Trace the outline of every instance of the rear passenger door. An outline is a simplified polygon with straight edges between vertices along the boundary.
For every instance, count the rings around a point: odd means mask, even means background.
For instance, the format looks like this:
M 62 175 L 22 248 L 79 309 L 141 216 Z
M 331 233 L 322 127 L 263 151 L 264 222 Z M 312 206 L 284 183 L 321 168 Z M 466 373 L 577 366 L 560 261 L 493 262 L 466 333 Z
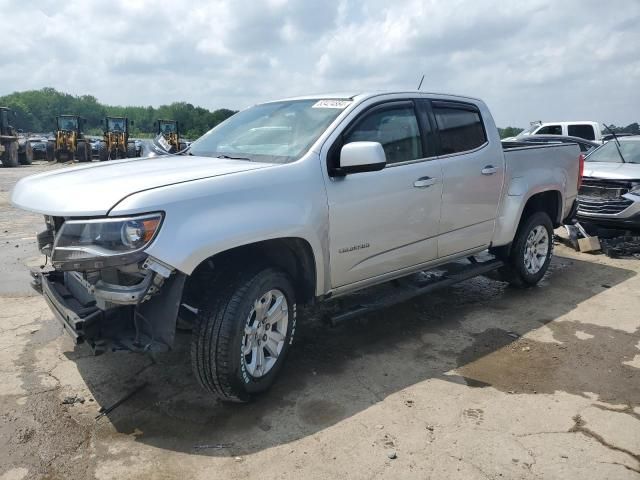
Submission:
M 443 177 L 442 203 L 438 247 L 439 257 L 444 257 L 480 247 L 488 246 L 493 235 L 504 175 L 504 156 L 501 145 L 497 142 L 489 143 L 480 111 L 477 106 L 470 103 L 434 100 L 430 102 L 430 113 L 438 130 L 437 139 Z

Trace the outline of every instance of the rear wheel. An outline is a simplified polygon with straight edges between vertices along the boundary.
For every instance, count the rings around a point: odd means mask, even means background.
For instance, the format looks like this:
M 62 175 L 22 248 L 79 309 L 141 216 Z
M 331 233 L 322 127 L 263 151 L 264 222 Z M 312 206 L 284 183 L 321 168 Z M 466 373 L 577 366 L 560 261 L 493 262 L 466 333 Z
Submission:
M 47 141 L 46 148 L 45 157 L 48 162 L 53 162 L 55 159 L 55 141 Z
M 135 143 L 131 142 L 127 144 L 127 158 L 134 158 L 138 155 L 136 155 L 136 150 Z
M 507 260 L 508 264 L 501 269 L 502 278 L 517 287 L 529 287 L 537 284 L 544 276 L 551 260 L 553 247 L 553 226 L 549 215 L 544 212 L 536 212 L 524 221 L 519 227 Z
M 19 163 L 18 160 L 18 141 L 13 141 L 8 143 L 4 144 L 5 150 L 1 157 L 3 167 L 17 167 Z
M 269 268 L 257 272 L 241 274 L 227 287 L 213 293 L 214 297 L 201 309 L 193 332 L 191 352 L 193 371 L 201 386 L 226 402 L 247 402 L 253 395 L 267 390 L 273 383 L 283 364 L 295 332 L 296 308 L 294 293 L 289 277 L 281 271 Z
M 105 143 L 101 142 L 100 146 L 99 147 L 99 152 L 98 157 L 99 155 L 99 161 L 103 162 L 108 160 L 108 152 L 107 147 Z
M 87 143 L 83 141 L 79 141 L 77 145 L 76 154 L 76 159 L 80 162 L 87 162 L 91 161 L 90 151 L 90 147 Z
M 31 165 L 33 161 L 34 157 L 34 153 L 30 142 L 28 140 L 25 145 L 25 151 L 21 154 L 19 159 L 19 163 L 23 165 Z

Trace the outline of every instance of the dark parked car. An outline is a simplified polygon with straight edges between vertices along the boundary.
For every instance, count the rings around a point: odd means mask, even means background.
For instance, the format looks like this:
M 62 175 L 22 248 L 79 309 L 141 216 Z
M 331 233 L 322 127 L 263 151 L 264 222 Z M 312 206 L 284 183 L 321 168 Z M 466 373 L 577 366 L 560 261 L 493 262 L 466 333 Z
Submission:
M 97 158 L 99 155 L 100 151 L 100 147 L 102 143 L 102 139 L 92 139 L 90 145 L 91 143 L 91 152 L 92 158 Z
M 34 137 L 27 139 L 31 145 L 34 160 L 46 159 L 46 155 L 47 139 L 43 137 Z
M 601 145 L 600 143 L 582 138 L 572 136 L 550 135 L 539 135 L 530 135 L 517 140 L 517 142 L 534 143 L 547 143 L 551 144 L 564 143 L 577 143 L 582 153 L 587 153 Z

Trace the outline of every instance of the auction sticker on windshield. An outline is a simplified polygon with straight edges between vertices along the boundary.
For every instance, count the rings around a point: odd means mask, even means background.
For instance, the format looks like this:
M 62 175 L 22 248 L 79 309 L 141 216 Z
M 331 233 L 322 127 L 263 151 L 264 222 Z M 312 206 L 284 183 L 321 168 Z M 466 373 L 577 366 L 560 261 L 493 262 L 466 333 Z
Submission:
M 328 100 L 320 100 L 313 105 L 312 108 L 324 108 L 343 109 L 347 107 L 353 101 L 349 100 Z

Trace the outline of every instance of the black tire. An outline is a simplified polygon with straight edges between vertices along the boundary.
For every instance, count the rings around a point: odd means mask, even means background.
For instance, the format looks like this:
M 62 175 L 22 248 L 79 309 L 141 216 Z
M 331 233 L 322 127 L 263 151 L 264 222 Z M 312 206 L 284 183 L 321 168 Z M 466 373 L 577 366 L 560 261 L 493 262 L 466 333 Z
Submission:
M 99 161 L 103 162 L 108 160 L 108 152 L 106 144 L 103 142 L 101 142 L 98 155 Z
M 55 161 L 55 141 L 48 141 L 47 140 L 45 157 L 48 162 L 52 162 Z
M 502 279 L 519 288 L 526 288 L 536 285 L 544 276 L 548 268 L 553 252 L 553 226 L 549 215 L 545 212 L 535 212 L 522 222 L 518 229 L 507 260 L 508 265 L 499 270 L 502 278 Z M 540 226 L 546 230 L 547 238 L 547 247 L 545 255 L 538 258 L 544 258 L 542 265 L 535 273 L 531 273 L 527 268 L 525 257 L 525 253 L 527 248 L 527 242 L 532 231 Z
M 55 157 L 57 162 L 63 162 L 72 161 L 73 159 L 73 154 L 70 152 L 66 150 L 57 150 L 55 153 Z
M 127 148 L 127 154 L 126 152 L 127 158 L 133 158 L 137 157 L 135 143 L 131 142 L 132 143 L 128 143 Z
M 18 150 L 18 141 L 13 141 L 4 144 L 5 150 L 1 157 L 3 167 L 17 167 L 19 164 L 18 157 L 19 159 Z
M 90 150 L 90 146 L 84 141 L 78 141 L 76 152 L 76 159 L 80 162 L 87 162 L 91 161 Z
M 25 146 L 25 150 L 21 159 L 20 158 L 20 163 L 23 165 L 31 165 L 34 159 L 34 152 L 31 143 L 27 141 Z
M 284 362 L 294 336 L 296 320 L 296 309 L 294 291 L 289 278 L 286 274 L 278 270 L 268 268 L 252 273 L 242 273 L 237 276 L 235 281 L 225 281 L 226 288 L 219 285 L 212 285 L 213 297 L 201 308 L 193 330 L 191 348 L 192 367 L 199 384 L 206 390 L 227 402 L 247 402 L 256 394 L 266 391 L 273 383 Z M 288 320 L 283 345 L 272 367 L 262 376 L 254 377 L 249 372 L 251 367 L 247 363 L 247 356 L 241 352 L 245 339 L 245 326 L 250 322 L 256 325 L 257 320 L 254 314 L 254 303 L 270 290 L 278 290 L 283 293 L 288 305 Z M 262 352 L 267 349 L 263 345 Z

